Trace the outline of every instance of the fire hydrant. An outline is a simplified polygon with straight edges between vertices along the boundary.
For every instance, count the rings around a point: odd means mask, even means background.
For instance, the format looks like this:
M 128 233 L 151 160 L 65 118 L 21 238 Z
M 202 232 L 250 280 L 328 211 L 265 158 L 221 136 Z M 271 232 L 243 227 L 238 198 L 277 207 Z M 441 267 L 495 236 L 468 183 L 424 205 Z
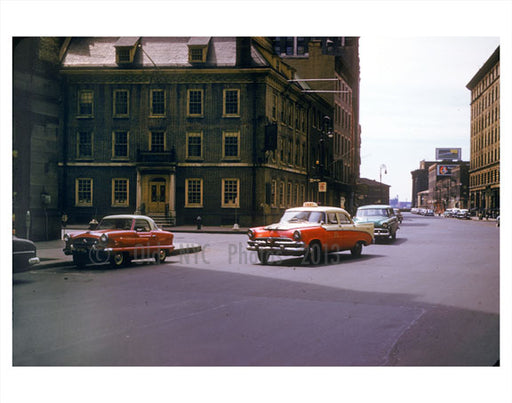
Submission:
M 197 228 L 199 231 L 202 227 L 202 217 L 200 216 L 199 215 L 196 219 Z

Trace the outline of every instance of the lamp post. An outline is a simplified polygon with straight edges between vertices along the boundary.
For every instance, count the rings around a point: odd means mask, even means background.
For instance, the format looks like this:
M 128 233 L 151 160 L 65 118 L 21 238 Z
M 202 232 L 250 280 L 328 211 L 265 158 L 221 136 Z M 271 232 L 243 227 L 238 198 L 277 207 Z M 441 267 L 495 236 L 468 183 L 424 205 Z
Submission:
M 385 164 L 381 164 L 380 169 L 380 185 L 381 201 L 382 203 L 383 195 L 382 172 L 384 169 L 384 174 L 387 174 L 387 168 Z

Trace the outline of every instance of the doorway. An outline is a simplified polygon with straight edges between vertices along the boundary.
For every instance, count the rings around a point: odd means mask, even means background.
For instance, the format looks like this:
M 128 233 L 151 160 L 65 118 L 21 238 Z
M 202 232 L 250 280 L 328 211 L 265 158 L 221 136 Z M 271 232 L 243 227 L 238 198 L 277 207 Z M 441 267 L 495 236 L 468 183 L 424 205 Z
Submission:
M 155 213 L 164 213 L 166 210 L 166 204 L 168 203 L 167 196 L 167 183 L 165 178 L 152 178 L 148 184 L 148 193 L 149 197 L 148 204 L 148 212 Z

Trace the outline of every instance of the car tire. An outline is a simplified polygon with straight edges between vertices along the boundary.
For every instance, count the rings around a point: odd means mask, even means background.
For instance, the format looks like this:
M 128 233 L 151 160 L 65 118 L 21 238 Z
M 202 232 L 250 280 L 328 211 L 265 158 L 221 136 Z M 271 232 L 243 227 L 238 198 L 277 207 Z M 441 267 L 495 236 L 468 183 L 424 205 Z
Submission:
M 315 265 L 320 263 L 320 261 L 322 257 L 322 246 L 320 242 L 315 241 L 310 244 L 307 254 L 307 259 L 310 263 Z
M 166 251 L 163 249 L 159 249 L 161 250 L 158 250 L 154 257 L 157 264 L 165 262 L 167 255 Z
M 259 260 L 261 264 L 267 264 L 269 259 L 270 254 L 268 252 L 264 251 L 258 251 L 257 254 Z
M 357 257 L 361 256 L 363 247 L 363 242 L 357 242 L 355 246 L 350 250 L 353 257 Z
M 122 267 L 125 265 L 126 265 L 128 259 L 127 258 L 125 254 L 121 252 L 115 252 L 110 258 L 110 264 L 114 267 Z

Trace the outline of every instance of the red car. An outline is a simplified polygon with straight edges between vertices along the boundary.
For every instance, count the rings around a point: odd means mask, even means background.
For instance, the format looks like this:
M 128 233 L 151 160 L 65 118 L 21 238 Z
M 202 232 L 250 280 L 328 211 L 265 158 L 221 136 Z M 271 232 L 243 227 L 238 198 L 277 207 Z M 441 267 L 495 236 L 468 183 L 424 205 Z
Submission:
M 322 253 L 338 252 L 348 250 L 356 257 L 361 255 L 363 246 L 370 245 L 374 240 L 372 223 L 357 224 L 353 222 L 348 212 L 343 209 L 334 207 L 318 207 L 315 203 L 307 202 L 303 206 L 286 210 L 279 223 L 250 229 L 248 233 L 249 239 L 247 249 L 258 253 L 258 257 L 261 263 L 266 264 L 270 255 L 293 256 L 304 256 L 313 263 L 319 263 Z
M 73 261 L 79 268 L 88 263 L 96 264 L 109 262 L 114 266 L 119 267 L 127 264 L 132 260 L 154 258 L 156 262 L 162 262 L 174 251 L 173 240 L 174 236 L 171 232 L 160 229 L 150 217 L 137 215 L 111 215 L 103 218 L 96 229 L 70 236 L 66 234 L 64 238 L 66 244 L 63 250 L 65 254 L 73 256 Z

